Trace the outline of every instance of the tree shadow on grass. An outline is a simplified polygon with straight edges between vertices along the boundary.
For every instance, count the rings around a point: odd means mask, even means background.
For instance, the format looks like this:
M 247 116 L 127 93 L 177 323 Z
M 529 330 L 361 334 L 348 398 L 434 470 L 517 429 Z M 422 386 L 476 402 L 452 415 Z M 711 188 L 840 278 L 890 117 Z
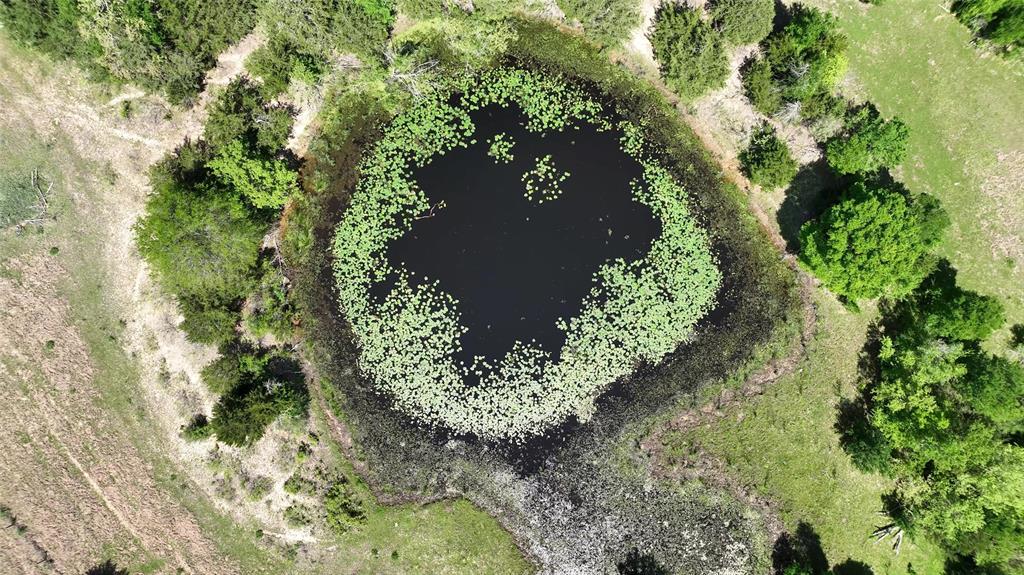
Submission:
M 795 532 L 783 534 L 775 543 L 772 555 L 773 567 L 776 573 L 781 573 L 789 566 L 798 565 L 808 569 L 813 575 L 823 575 L 828 572 L 829 565 L 818 535 L 810 525 L 800 521 Z
M 851 559 L 847 559 L 847 560 L 833 567 L 832 575 L 873 575 L 873 570 L 865 563 Z
M 788 250 L 795 253 L 799 250 L 799 232 L 804 223 L 821 215 L 834 201 L 837 196 L 832 190 L 837 189 L 837 181 L 823 158 L 801 168 L 787 190 L 785 199 L 777 212 L 777 219 L 782 236 L 786 241 Z

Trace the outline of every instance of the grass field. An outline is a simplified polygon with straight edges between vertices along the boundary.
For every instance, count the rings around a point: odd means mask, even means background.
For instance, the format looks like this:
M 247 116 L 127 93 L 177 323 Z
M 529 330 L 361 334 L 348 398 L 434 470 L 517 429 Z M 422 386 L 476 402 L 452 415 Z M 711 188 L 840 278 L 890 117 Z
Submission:
M 910 157 L 895 174 L 912 188 L 939 196 L 950 214 L 952 225 L 940 252 L 957 266 L 963 286 L 1001 297 L 1011 323 L 1024 321 L 1024 187 L 1024 77 L 1019 68 L 997 58 L 984 56 L 970 44 L 970 34 L 936 0 L 900 0 L 873 7 L 855 0 L 808 0 L 838 15 L 841 26 L 850 38 L 850 81 L 843 87 L 851 96 L 873 100 L 886 115 L 900 115 L 911 127 Z M 911 541 L 897 558 L 885 544 L 873 545 L 868 534 L 882 524 L 880 496 L 889 489 L 886 479 L 856 471 L 839 445 L 834 426 L 839 399 L 857 394 L 857 358 L 874 311 L 866 309 L 857 315 L 846 310 L 827 295 L 820 294 L 818 333 L 798 371 L 779 380 L 765 395 L 743 404 L 714 425 L 666 438 L 678 458 L 699 447 L 722 459 L 749 487 L 774 499 L 790 531 L 805 521 L 819 537 L 830 566 L 850 559 L 868 564 L 876 574 L 942 573 L 942 551 L 923 541 Z M 997 349 L 1005 343 L 1006 328 L 992 341 Z
M 1000 296 L 1006 306 L 1011 323 L 1024 322 L 1024 201 L 1024 96 L 1024 69 L 1018 64 L 984 54 L 970 44 L 972 35 L 936 0 L 899 0 L 872 7 L 857 0 L 811 0 L 807 3 L 820 6 L 838 15 L 841 27 L 850 39 L 850 92 L 875 102 L 884 114 L 901 116 L 911 128 L 910 155 L 897 175 L 913 189 L 932 193 L 942 200 L 953 222 L 940 251 L 961 271 L 960 282 L 968 288 Z M 997 337 L 1006 338 L 1006 329 Z
M 139 358 L 126 352 L 127 328 L 136 322 L 130 302 L 140 264 L 130 243 L 130 216 L 144 198 L 142 171 L 152 143 L 132 135 L 143 131 L 118 120 L 116 109 L 99 105 L 96 100 L 110 97 L 83 83 L 80 74 L 14 48 L 0 38 L 0 165 L 0 205 L 6 208 L 9 190 L 24 194 L 24 181 L 33 169 L 55 184 L 49 199 L 51 220 L 20 235 L 0 229 L 0 408 L 8 419 L 0 429 L 0 471 L 8 479 L 0 484 L 0 504 L 10 507 L 26 531 L 0 530 L 0 573 L 36 572 L 41 551 L 47 552 L 60 572 L 79 573 L 107 558 L 133 573 L 175 573 L 180 565 L 205 574 L 350 573 L 467 573 L 520 574 L 533 570 L 495 520 L 463 499 L 429 505 L 382 506 L 369 502 L 367 524 L 340 537 L 324 536 L 316 552 L 318 564 L 282 553 L 261 543 L 256 521 L 235 522 L 179 465 L 145 399 L 145 385 Z M 163 123 L 145 134 L 159 139 Z M 126 269 L 128 282 L 118 280 Z
M 852 466 L 833 429 L 839 399 L 855 397 L 857 385 L 857 361 L 872 312 L 851 313 L 829 297 L 819 300 L 819 333 L 809 347 L 809 357 L 796 372 L 771 385 L 765 394 L 740 405 L 713 424 L 690 431 L 668 435 L 664 440 L 677 458 L 699 447 L 722 459 L 744 484 L 777 502 L 785 526 L 794 533 L 801 522 L 807 523 L 818 535 L 830 566 L 852 559 L 870 565 L 876 575 L 909 573 L 908 564 L 918 574 L 942 572 L 941 553 L 931 545 L 906 541 L 898 558 L 885 544 L 873 545 L 868 535 L 882 524 L 880 496 L 888 490 L 888 481 L 878 476 L 861 473 Z

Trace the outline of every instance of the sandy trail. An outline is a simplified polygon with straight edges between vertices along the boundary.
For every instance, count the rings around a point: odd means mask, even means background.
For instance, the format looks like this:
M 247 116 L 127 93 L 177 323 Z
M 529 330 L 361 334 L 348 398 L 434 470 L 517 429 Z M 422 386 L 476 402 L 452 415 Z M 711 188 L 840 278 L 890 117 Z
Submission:
M 239 573 L 203 534 L 194 516 L 174 500 L 158 484 L 152 468 L 126 431 L 115 427 L 100 407 L 96 370 L 60 290 L 69 278 L 68 272 L 51 259 L 7 263 L 18 279 L 0 277 L 0 380 L 0 401 L 15 418 L 0 433 L 5 445 L 18 445 L 0 455 L 5 469 L 17 469 L 16 480 L 0 488 L 0 503 L 6 503 L 28 526 L 34 540 L 52 556 L 57 572 L 81 573 L 108 552 L 93 547 L 104 544 L 133 555 L 132 549 L 167 560 L 167 572 L 204 573 Z M 57 157 L 78 219 L 97 226 L 103 238 L 104 292 L 125 322 L 123 348 L 138 360 L 142 405 L 157 425 L 149 439 L 166 446 L 172 460 L 180 460 L 193 482 L 210 491 L 209 472 L 203 465 L 203 450 L 182 443 L 176 435 L 184 415 L 178 411 L 182 389 L 161 384 L 167 371 L 176 374 L 183 385 L 198 383 L 198 371 L 215 352 L 187 342 L 175 326 L 179 320 L 175 307 L 159 294 L 134 246 L 132 226 L 143 211 L 148 190 L 147 168 L 186 139 L 200 137 L 207 107 L 215 90 L 242 72 L 245 57 L 264 41 L 254 33 L 224 53 L 206 79 L 209 87 L 190 110 L 174 113 L 158 99 L 132 88 L 102 103 L 80 73 L 63 65 L 44 75 L 34 63 L 17 57 L 5 58 L 11 89 L 3 91 L 3 122 L 19 127 L 26 126 L 47 141 L 66 142 L 84 162 L 107 169 L 86 168 L 72 157 Z M 0 571 L 33 573 L 42 568 L 23 546 L 0 543 Z M 122 102 L 130 102 L 139 112 L 125 119 L 116 113 Z M 44 354 L 44 342 L 56 339 L 56 353 Z M 42 499 L 32 496 L 37 488 L 53 495 Z

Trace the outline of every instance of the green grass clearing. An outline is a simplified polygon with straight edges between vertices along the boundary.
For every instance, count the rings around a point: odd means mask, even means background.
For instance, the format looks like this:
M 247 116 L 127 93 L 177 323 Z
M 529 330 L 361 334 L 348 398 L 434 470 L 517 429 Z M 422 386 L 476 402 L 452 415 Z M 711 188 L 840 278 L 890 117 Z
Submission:
M 910 126 L 909 158 L 895 174 L 913 190 L 935 194 L 949 212 L 952 224 L 939 251 L 960 270 L 959 283 L 967 288 L 1001 297 L 1011 323 L 1024 322 L 1024 194 L 1019 193 L 1024 185 L 1024 72 L 1019 64 L 984 54 L 970 44 L 972 34 L 945 10 L 945 3 L 932 0 L 898 0 L 871 7 L 857 0 L 811 0 L 807 3 L 827 9 L 839 17 L 841 29 L 850 37 L 850 93 L 872 100 L 886 116 L 898 115 Z M 1006 340 L 1009 332 L 1005 329 L 994 337 L 1000 343 Z
M 839 444 L 838 436 L 833 427 L 840 398 L 854 398 L 857 388 L 857 361 L 873 311 L 853 314 L 830 298 L 819 301 L 819 333 L 809 347 L 809 356 L 795 372 L 770 386 L 764 395 L 742 403 L 713 424 L 689 432 L 667 434 L 665 440 L 671 458 L 684 457 L 698 446 L 723 460 L 745 485 L 776 501 L 786 528 L 794 532 L 800 522 L 807 522 L 818 534 L 830 566 L 851 559 L 866 562 L 877 575 L 910 573 L 908 565 L 917 573 L 941 573 L 944 553 L 926 542 L 906 541 L 898 558 L 885 544 L 873 545 L 869 535 L 884 519 L 876 514 L 882 509 L 880 497 L 890 487 L 886 478 L 862 473 L 855 469 Z

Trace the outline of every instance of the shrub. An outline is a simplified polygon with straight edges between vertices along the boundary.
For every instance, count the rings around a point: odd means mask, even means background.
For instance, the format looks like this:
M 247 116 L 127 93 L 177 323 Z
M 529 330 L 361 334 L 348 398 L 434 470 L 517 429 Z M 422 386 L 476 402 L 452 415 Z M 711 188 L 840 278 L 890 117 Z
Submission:
M 667 84 L 684 99 L 691 100 L 712 89 L 722 86 L 728 75 L 728 63 L 721 38 L 701 16 L 698 11 L 677 4 L 666 4 L 659 9 L 650 38 L 663 76 Z
M 952 10 L 960 21 L 972 29 L 980 36 L 1000 47 L 1007 48 L 1012 48 L 1016 46 L 1024 46 L 1024 4 L 1019 0 L 956 0 L 952 6 Z
M 758 43 L 771 33 L 775 14 L 775 5 L 774 0 L 712 0 L 709 4 L 710 15 L 714 28 L 722 34 L 726 41 L 734 45 Z
M 755 108 L 765 115 L 772 116 L 779 112 L 783 103 L 782 89 L 775 82 L 771 65 L 765 58 L 755 58 L 746 61 L 741 71 L 743 79 L 744 92 Z
M 255 220 L 239 196 L 219 185 L 209 182 L 191 185 L 156 176 L 153 194 L 148 200 L 145 213 L 136 226 L 136 239 L 140 251 L 164 288 L 190 302 L 204 303 L 223 303 L 242 298 L 250 289 L 266 224 Z
M 181 428 L 181 436 L 187 441 L 200 441 L 210 438 L 213 434 L 213 430 L 209 423 L 207 415 L 200 413 L 193 416 L 189 423 Z
M 868 103 L 850 110 L 843 131 L 831 139 L 826 144 L 826 157 L 830 166 L 840 174 L 869 173 L 900 164 L 906 157 L 909 137 L 909 128 L 898 118 L 885 120 L 872 103 Z
M 557 4 L 563 11 L 568 19 L 579 22 L 588 36 L 605 46 L 615 46 L 628 37 L 631 32 L 641 24 L 640 2 L 632 0 L 557 0 Z
M 797 163 L 791 156 L 785 143 L 778 138 L 773 127 L 765 121 L 754 132 L 747 147 L 739 156 L 740 163 L 745 174 L 752 182 L 768 190 L 788 185 L 796 174 L 798 169 Z
M 324 501 L 324 507 L 327 525 L 338 534 L 343 534 L 353 527 L 365 522 L 366 516 L 362 503 L 347 482 L 343 480 L 332 485 L 325 494 Z
M 222 355 L 204 367 L 201 372 L 201 379 L 204 385 L 214 394 L 221 395 L 229 393 L 241 385 L 245 376 L 240 367 L 237 352 L 231 348 L 222 349 Z
M 1 0 L 0 5 L 0 22 L 11 37 L 20 44 L 32 47 L 50 55 L 60 58 L 71 58 L 95 70 L 96 66 L 93 61 L 101 52 L 100 46 L 94 42 L 87 42 L 79 33 L 79 25 L 82 19 L 82 13 L 77 0 Z
M 184 317 L 180 327 L 186 334 L 189 340 L 196 343 L 217 344 L 231 340 L 235 337 L 239 316 L 235 302 L 228 300 L 209 302 L 198 299 L 185 297 L 179 299 L 179 308 Z
M 394 16 L 394 3 L 390 0 L 309 0 L 301 2 L 290 0 L 266 0 L 260 8 L 259 17 L 268 36 L 269 44 L 275 51 L 276 68 L 293 71 L 300 65 L 312 64 L 311 70 L 326 69 L 324 57 L 338 53 L 355 53 L 367 66 L 382 61 L 384 45 L 389 36 Z M 278 77 L 277 84 L 288 84 Z
M 257 289 L 252 297 L 253 311 L 245 320 L 246 325 L 251 333 L 257 337 L 262 337 L 267 334 L 271 334 L 282 340 L 287 340 L 291 338 L 296 318 L 297 312 L 289 294 L 288 281 L 279 269 L 269 264 L 265 264 L 263 276 Z
M 933 268 L 935 261 L 929 252 L 940 239 L 947 220 L 935 200 L 927 196 L 913 197 L 899 184 L 888 185 L 859 181 L 854 184 L 839 203 L 828 210 L 819 220 L 806 223 L 801 230 L 801 261 L 833 292 L 852 301 L 882 296 L 901 297 L 915 288 Z

